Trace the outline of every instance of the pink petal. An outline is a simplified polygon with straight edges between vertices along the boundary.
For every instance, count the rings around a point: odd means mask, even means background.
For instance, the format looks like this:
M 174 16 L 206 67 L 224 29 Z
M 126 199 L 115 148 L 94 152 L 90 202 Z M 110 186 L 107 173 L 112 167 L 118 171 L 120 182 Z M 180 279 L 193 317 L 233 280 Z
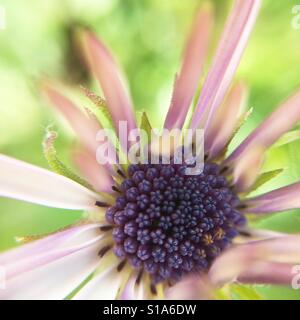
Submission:
M 241 159 L 236 163 L 233 174 L 233 179 L 235 190 L 239 192 L 243 192 L 248 191 L 257 179 L 263 165 L 264 161 L 264 149 L 259 145 L 258 145 L 249 150 L 249 154 L 245 157 Z
M 6 288 L 0 291 L 0 299 L 62 299 L 74 290 L 95 268 L 99 262 L 98 252 L 101 245 L 99 241 L 99 225 L 93 225 L 80 227 L 59 233 L 35 242 L 13 250 L 12 253 L 4 253 L 2 256 L 10 259 L 2 259 L 1 265 L 5 268 L 6 274 Z M 50 245 L 50 241 L 55 243 Z
M 224 102 L 220 107 L 207 130 L 206 131 L 205 147 L 206 151 L 209 155 L 209 158 L 213 158 L 221 152 L 225 148 L 235 129 L 237 125 L 241 112 L 245 106 L 245 102 L 247 98 L 247 87 L 242 83 L 240 82 L 233 86 L 229 93 Z
M 181 70 L 177 79 L 176 80 L 171 104 L 166 118 L 164 128 L 169 129 L 177 128 L 181 129 L 186 117 L 190 105 L 198 85 L 200 76 L 203 69 L 204 62 L 208 48 L 209 40 L 213 23 L 213 15 L 211 7 L 205 6 L 198 14 L 187 44 L 184 55 Z
M 127 89 L 124 84 L 121 74 L 113 58 L 102 42 L 93 34 L 90 32 L 86 31 L 82 33 L 85 47 L 85 53 L 91 69 L 97 78 L 101 86 L 111 114 L 114 122 L 115 128 L 119 128 L 119 121 L 127 121 L 127 132 L 136 128 L 136 124 L 131 101 Z M 118 137 L 122 140 L 122 137 Z
M 191 128 L 195 129 L 200 126 L 206 129 L 220 104 L 223 100 L 232 80 L 245 48 L 257 17 L 261 2 L 260 0 L 236 0 L 231 14 L 229 18 L 221 39 L 210 71 L 204 84 L 192 121 Z
M 210 300 L 214 299 L 214 291 L 212 286 L 208 278 L 204 275 L 191 275 L 186 277 L 166 291 L 166 296 L 168 300 Z
M 245 201 L 245 205 L 250 208 L 246 208 L 247 211 L 253 213 L 268 213 L 284 211 L 294 209 L 300 208 L 300 182 L 299 182 L 272 191 L 262 195 L 249 199 Z
M 112 191 L 111 187 L 114 185 L 114 182 L 106 167 L 97 163 L 96 159 L 91 154 L 87 152 L 82 151 L 80 152 L 76 152 L 73 154 L 73 158 L 77 166 L 81 172 L 97 191 L 111 193 Z
M 243 273 L 238 277 L 238 281 L 243 283 L 258 284 L 266 284 L 287 285 L 291 285 L 292 281 L 295 276 L 296 275 L 292 273 L 294 265 L 288 264 L 276 263 L 264 262 L 260 262 L 255 264 L 249 268 Z
M 300 235 L 291 235 L 284 237 L 280 237 L 266 240 L 258 241 L 243 245 L 240 245 L 228 250 L 215 260 L 210 270 L 209 275 L 212 282 L 219 285 L 231 281 L 235 280 L 240 276 L 255 267 L 255 264 L 263 262 L 285 263 L 290 264 L 300 262 Z
M 251 149 L 259 145 L 266 149 L 269 147 L 279 139 L 281 135 L 293 128 L 300 120 L 300 110 L 299 106 L 300 102 L 300 92 L 298 92 L 291 97 L 284 103 L 277 108 L 261 125 L 256 128 L 236 150 L 230 155 L 226 161 L 228 163 L 236 162 L 240 159 L 249 155 Z
M 4 196 L 47 206 L 61 208 L 77 210 L 88 210 L 93 209 L 96 201 L 99 200 L 101 201 L 101 197 L 95 193 L 70 179 L 52 172 L 0 154 L 0 196 Z
M 46 83 L 43 88 L 55 108 L 64 115 L 64 116 L 69 122 L 74 131 L 80 139 L 82 144 L 93 154 L 95 154 L 97 147 L 96 137 L 97 133 L 101 128 L 98 122 L 90 118 L 85 116 L 73 102 L 60 93 L 58 90 Z

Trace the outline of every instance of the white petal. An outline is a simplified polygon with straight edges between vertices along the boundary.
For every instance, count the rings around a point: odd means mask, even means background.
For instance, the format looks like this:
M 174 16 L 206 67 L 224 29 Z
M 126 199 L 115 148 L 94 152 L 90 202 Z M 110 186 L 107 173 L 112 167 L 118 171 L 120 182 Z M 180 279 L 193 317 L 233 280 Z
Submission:
M 4 196 L 47 206 L 61 208 L 79 210 L 86 210 L 93 209 L 96 201 L 101 200 L 100 196 L 70 179 L 47 170 L 0 154 L 0 196 Z
M 119 291 L 122 280 L 122 272 L 117 272 L 116 269 L 116 265 L 115 265 L 96 276 L 83 287 L 74 297 L 75 300 L 115 300 Z
M 144 287 L 142 283 L 141 284 L 137 286 L 136 284 L 137 274 L 134 273 L 134 275 L 130 277 L 130 278 L 127 282 L 123 291 L 120 295 L 120 299 L 123 300 L 144 300 L 146 296 L 146 291 L 145 293 Z
M 96 267 L 100 262 L 99 258 L 97 254 L 99 250 L 99 243 L 95 243 L 94 245 L 55 261 L 14 278 L 6 283 L 6 290 L 0 290 L 0 299 L 48 299 L 63 299 L 75 289 Z
M 0 256 L 0 265 L 5 269 L 6 283 L 6 288 L 0 292 L 0 298 L 5 299 L 42 299 L 63 298 L 79 285 L 94 269 L 99 262 L 98 252 L 101 247 L 101 238 L 104 236 L 100 233 L 99 224 L 90 224 L 72 228 L 22 246 L 5 253 Z
M 32 256 L 55 249 L 59 246 L 64 247 L 67 245 L 72 246 L 77 245 L 85 241 L 90 240 L 95 231 L 98 232 L 101 225 L 97 223 L 93 224 L 87 224 L 78 226 L 70 227 L 70 228 L 44 237 L 44 238 L 27 243 L 16 248 L 12 249 L 0 254 L 0 265 L 7 265 L 26 258 Z M 98 236 L 98 233 L 95 235 Z

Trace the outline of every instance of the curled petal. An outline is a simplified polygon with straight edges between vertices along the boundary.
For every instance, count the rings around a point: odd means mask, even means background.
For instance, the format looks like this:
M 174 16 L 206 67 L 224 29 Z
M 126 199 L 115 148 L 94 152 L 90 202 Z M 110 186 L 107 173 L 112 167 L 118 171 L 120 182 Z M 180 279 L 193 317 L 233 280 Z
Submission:
M 68 121 L 74 131 L 80 139 L 82 144 L 93 154 L 95 154 L 97 148 L 97 144 L 96 139 L 97 133 L 101 128 L 98 122 L 91 118 L 87 117 L 80 111 L 78 107 L 73 104 L 73 102 L 63 95 L 56 89 L 48 84 L 45 84 L 43 88 L 45 93 L 49 98 L 55 108 L 57 108 L 59 112 L 61 112 Z
M 4 196 L 47 206 L 61 208 L 79 210 L 88 210 L 93 209 L 96 201 L 101 199 L 101 197 L 95 193 L 70 179 L 52 172 L 24 162 L 0 154 L 0 196 Z
M 182 66 L 178 77 L 176 80 L 172 97 L 172 101 L 166 118 L 164 126 L 166 129 L 181 128 L 184 123 L 190 104 L 196 91 L 201 73 L 203 69 L 204 62 L 208 48 L 209 40 L 213 23 L 213 14 L 210 6 L 205 6 L 199 13 L 197 17 L 189 39 L 184 54 Z
M 209 72 L 203 87 L 192 121 L 191 128 L 195 129 L 198 127 L 208 128 L 209 124 L 224 98 L 227 91 L 230 85 L 247 43 L 257 17 L 261 2 L 260 0 L 236 0 L 230 16 L 227 23 L 221 39 L 210 71 Z
M 292 236 L 280 237 L 266 240 L 258 241 L 247 244 L 237 246 L 227 251 L 218 258 L 216 259 L 211 268 L 209 274 L 211 281 L 215 284 L 221 285 L 227 282 L 233 281 L 235 280 L 252 268 L 254 268 L 257 263 L 265 262 L 284 263 L 290 264 L 295 263 L 299 263 L 300 259 L 300 235 L 290 235 Z
M 251 149 L 260 146 L 265 149 L 266 149 L 276 142 L 283 134 L 293 128 L 300 120 L 300 110 L 299 106 L 300 102 L 300 92 L 297 92 L 284 103 L 277 108 L 267 119 L 252 132 L 228 158 L 226 161 L 227 164 L 233 163 L 233 164 L 237 163 L 240 159 L 245 158 L 251 154 Z
M 84 52 L 91 68 L 98 80 L 100 84 L 107 102 L 110 113 L 114 122 L 115 128 L 119 128 L 119 122 L 124 120 L 127 124 L 127 131 L 129 131 L 136 128 L 136 125 L 131 100 L 129 96 L 128 91 L 124 84 L 120 71 L 110 53 L 104 45 L 95 35 L 87 31 L 83 31 L 82 36 L 84 47 Z M 122 137 L 119 137 L 122 143 Z
M 233 86 L 228 95 L 212 120 L 211 124 L 206 131 L 205 148 L 210 158 L 214 158 L 220 152 L 225 148 L 233 133 L 236 127 L 239 120 L 239 116 L 244 108 L 247 97 L 247 87 L 243 83 L 239 82 Z
M 99 250 L 99 241 L 101 237 L 99 233 L 99 224 L 92 224 L 72 228 L 22 246 L 0 255 L 0 264 L 4 268 L 6 277 L 5 289 L 0 292 L 1 299 L 62 299 L 80 284 L 93 270 L 99 262 L 99 258 L 97 254 Z
M 272 191 L 262 195 L 249 199 L 245 201 L 246 209 L 248 212 L 255 213 L 268 213 L 284 211 L 294 209 L 300 208 L 300 184 L 299 182 Z

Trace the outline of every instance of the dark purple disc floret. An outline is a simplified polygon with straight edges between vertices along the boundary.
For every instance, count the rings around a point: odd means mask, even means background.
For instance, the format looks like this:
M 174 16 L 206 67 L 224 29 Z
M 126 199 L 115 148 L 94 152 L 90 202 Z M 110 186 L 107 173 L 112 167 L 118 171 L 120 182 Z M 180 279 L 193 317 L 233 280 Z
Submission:
M 215 257 L 230 244 L 232 240 L 238 233 L 237 229 L 247 223 L 244 217 L 237 209 L 239 202 L 239 198 L 229 187 L 227 180 L 220 172 L 219 166 L 214 163 L 205 163 L 202 174 L 191 176 L 185 175 L 185 165 L 165 164 L 154 165 L 148 164 L 130 165 L 128 171 L 129 178 L 124 180 L 121 186 L 121 194 L 116 200 L 115 205 L 107 209 L 106 215 L 107 221 L 113 225 L 113 238 L 115 242 L 114 253 L 122 259 L 127 259 L 134 268 L 142 269 L 151 275 L 153 282 L 157 283 L 165 280 L 178 281 L 185 273 L 206 271 Z

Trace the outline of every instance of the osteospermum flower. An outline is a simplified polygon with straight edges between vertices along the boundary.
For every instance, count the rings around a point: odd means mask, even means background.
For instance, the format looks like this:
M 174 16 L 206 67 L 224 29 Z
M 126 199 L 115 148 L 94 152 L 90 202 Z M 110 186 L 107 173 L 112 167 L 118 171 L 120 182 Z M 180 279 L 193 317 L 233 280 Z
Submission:
M 53 146 L 55 133 L 49 132 L 44 143 L 45 155 L 56 173 L 1 155 L 0 160 L 0 195 L 53 207 L 86 211 L 87 215 L 77 224 L 42 237 L 23 238 L 27 243 L 0 256 L 0 264 L 6 268 L 6 289 L 0 292 L 0 297 L 8 299 L 27 298 L 60 299 L 70 297 L 77 299 L 132 298 L 164 298 L 169 291 L 169 297 L 199 297 L 205 292 L 211 294 L 213 287 L 235 280 L 254 283 L 290 283 L 292 264 L 300 261 L 299 236 L 251 229 L 247 224 L 247 213 L 261 215 L 300 207 L 300 184 L 296 183 L 256 197 L 249 197 L 249 193 L 276 173 L 261 173 L 265 151 L 278 140 L 280 136 L 294 127 L 300 119 L 300 92 L 296 93 L 280 106 L 228 156 L 227 147 L 247 115 L 242 109 L 246 93 L 243 83 L 231 84 L 259 10 L 260 0 L 236 0 L 194 110 L 189 119 L 188 114 L 202 73 L 213 23 L 212 9 L 206 6 L 199 12 L 187 44 L 181 69 L 176 79 L 171 104 L 164 123 L 165 129 L 200 128 L 205 129 L 205 160 L 203 172 L 192 176 L 185 174 L 186 164 L 163 164 L 99 165 L 96 160 L 96 134 L 103 127 L 91 112 L 86 115 L 52 86 L 46 85 L 44 89 L 55 107 L 67 118 L 80 139 L 82 150 L 75 153 L 74 158 L 84 178 L 80 178 L 65 167 L 58 159 Z M 128 132 L 137 127 L 131 101 L 117 66 L 104 44 L 90 32 L 84 31 L 82 35 L 84 50 L 91 69 L 100 83 L 105 100 L 85 89 L 87 95 L 116 129 L 121 121 L 127 121 Z M 146 114 L 140 127 L 151 126 Z

